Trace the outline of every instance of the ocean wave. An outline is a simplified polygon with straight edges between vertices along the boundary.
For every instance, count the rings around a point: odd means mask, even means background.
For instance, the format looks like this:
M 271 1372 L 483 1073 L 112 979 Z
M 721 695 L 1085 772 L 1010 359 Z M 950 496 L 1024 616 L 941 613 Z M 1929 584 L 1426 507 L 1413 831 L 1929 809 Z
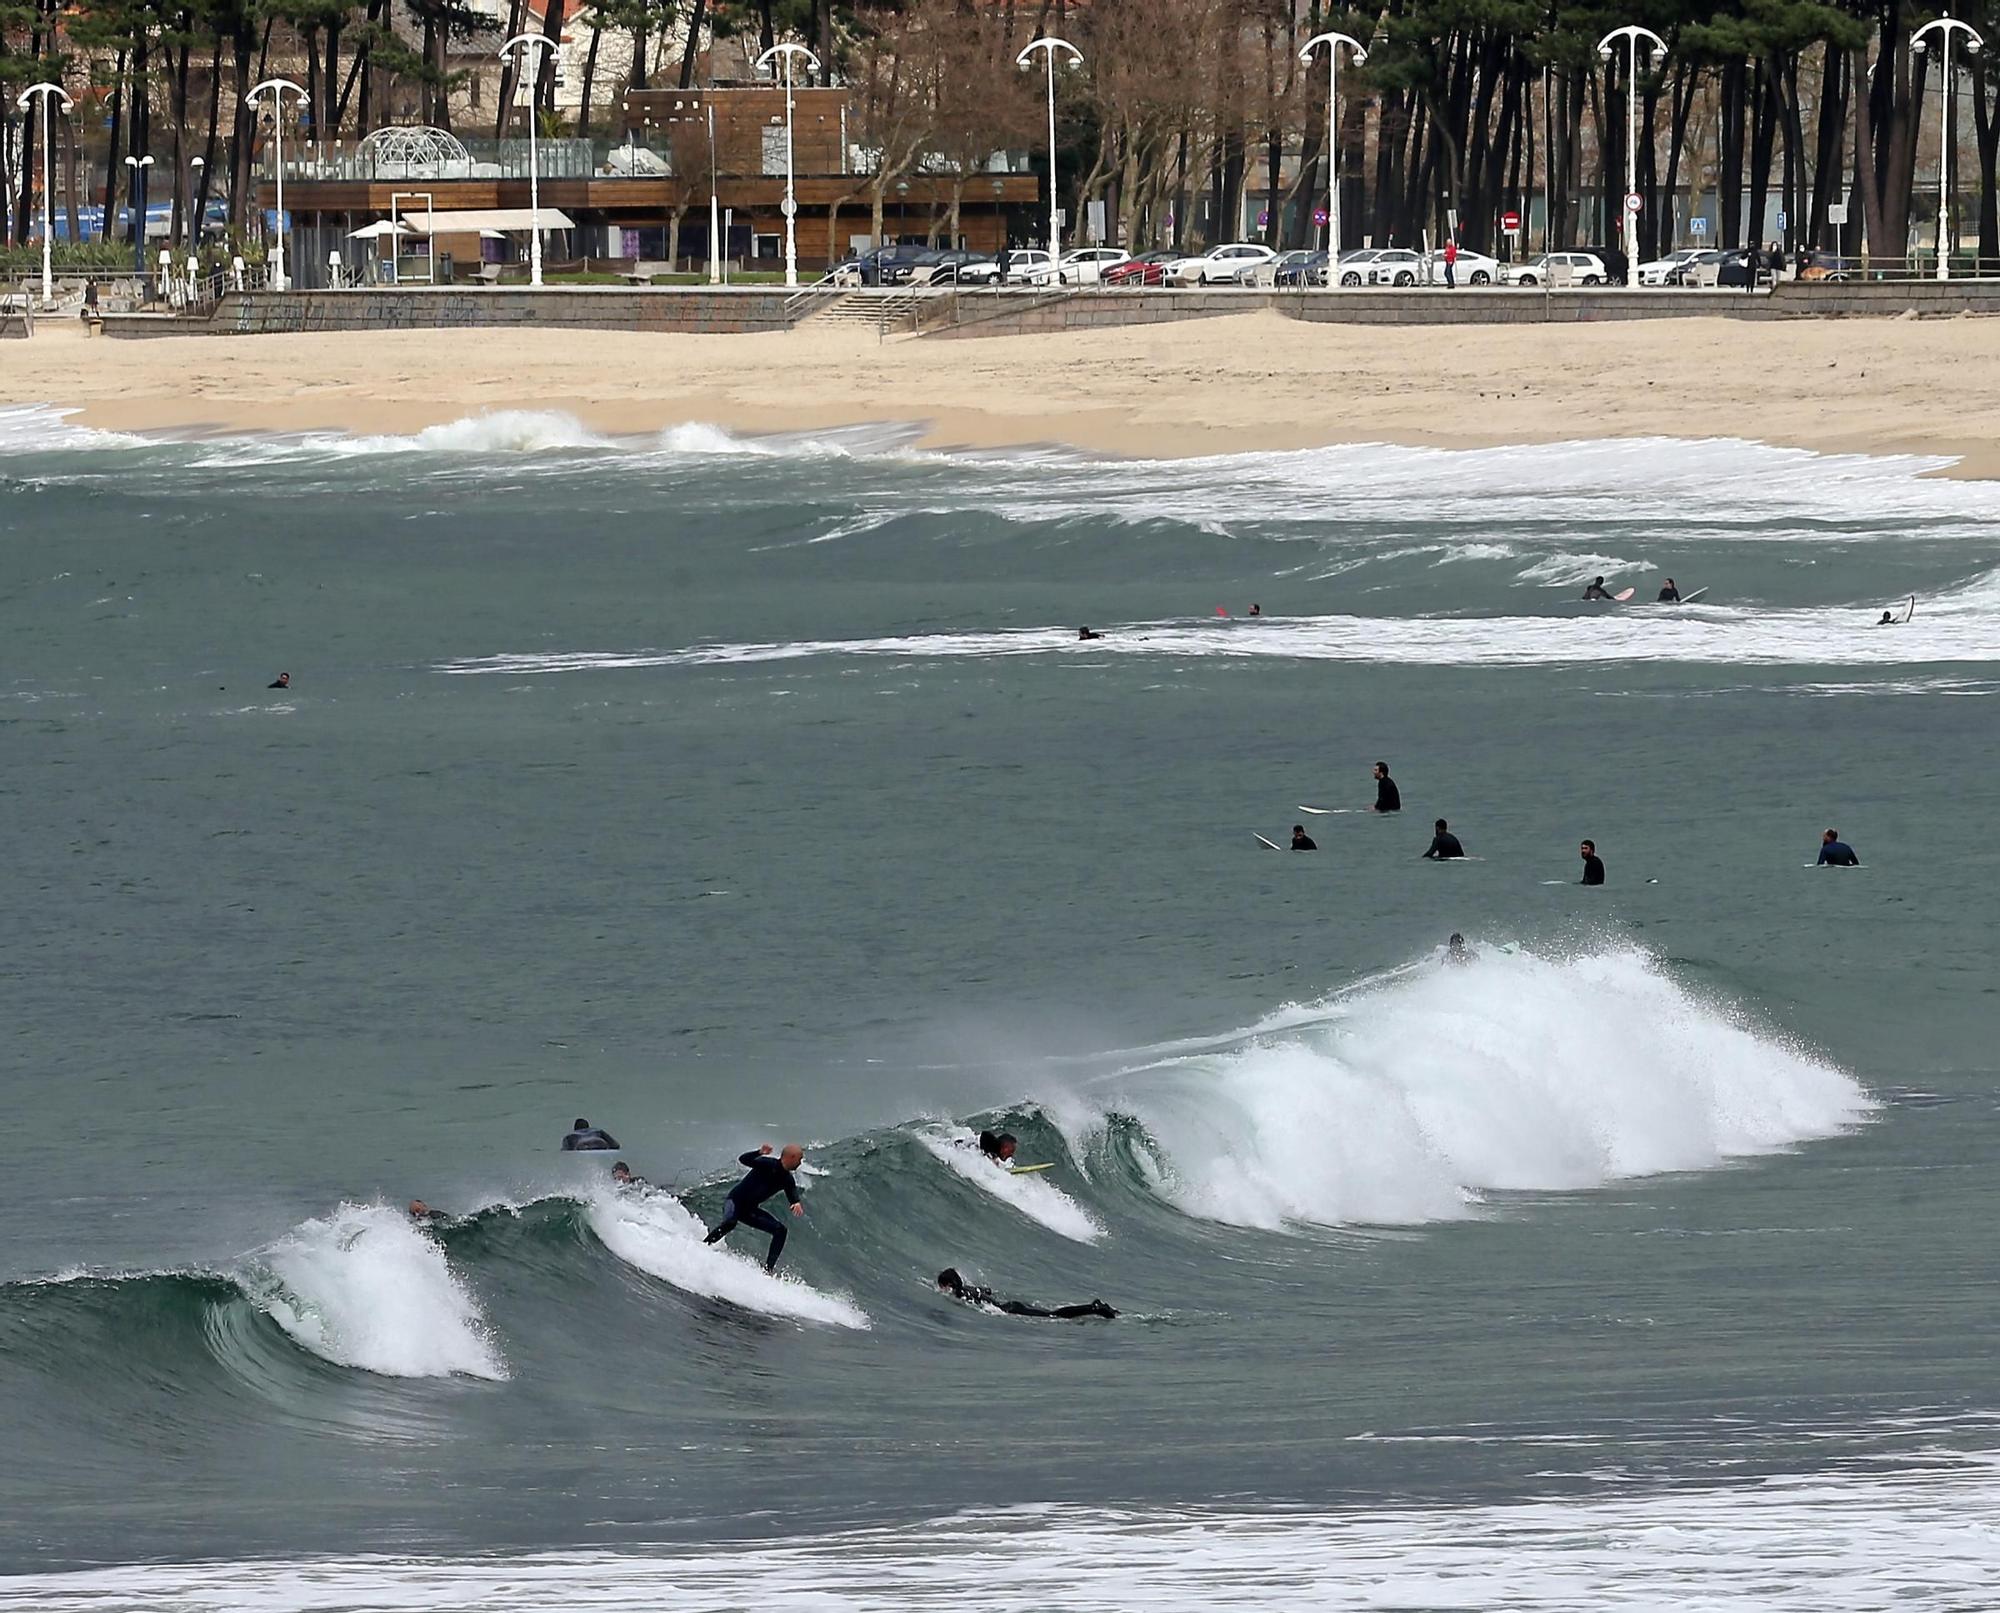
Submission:
M 1173 1613 L 1215 1613 L 1278 1603 L 1305 1608 L 1513 1609 L 1518 1613 L 1651 1613 L 1667 1607 L 1686 1613 L 1877 1613 L 1886 1606 L 1969 1612 L 1990 1606 L 2000 1567 L 2000 1459 L 1983 1453 L 1864 1473 L 1780 1474 L 1749 1484 L 1662 1488 L 1617 1483 L 1615 1493 L 1456 1505 L 1390 1505 L 1332 1510 L 1127 1509 L 1044 1506 L 983 1509 L 909 1524 L 758 1543 L 469 1557 L 414 1555 L 150 1564 L 0 1580 L 0 1606 L 44 1613 L 102 1613 L 106 1609 L 364 1607 L 384 1613 L 473 1613 L 482 1609 L 551 1610 L 576 1606 L 581 1584 L 600 1613 L 668 1613 L 763 1604 L 777 1585 L 804 1586 L 810 1606 L 831 1613 L 894 1608 L 1004 1613 L 1147 1606 Z
M 699 644 L 692 647 L 500 653 L 438 662 L 431 670 L 450 676 L 526 676 L 594 671 L 747 665 L 817 659 L 955 660 L 1077 655 L 1465 666 L 1533 666 L 1630 663 L 1868 666 L 1995 662 L 2000 655 L 2000 572 L 1983 573 L 1921 604 L 1912 622 L 1877 630 L 1880 601 L 1816 608 L 1752 609 L 1703 604 L 1670 608 L 1601 606 L 1562 615 L 1395 617 L 1332 615 L 1139 622 L 1104 627 L 1100 638 L 1080 642 L 1074 626 L 842 639 Z
M 462 1375 L 501 1381 L 509 1375 L 478 1307 L 449 1266 L 443 1249 L 418 1229 L 404 1213 L 382 1205 L 344 1204 L 327 1216 L 308 1220 L 241 1262 L 235 1275 L 247 1296 L 301 1346 L 336 1364 L 394 1377 L 439 1377 Z
M 966 1126 L 942 1125 L 921 1127 L 914 1133 L 928 1152 L 956 1174 L 1033 1221 L 1075 1242 L 1092 1243 L 1104 1236 L 1104 1224 L 1061 1189 L 1038 1174 L 1017 1174 L 988 1160 L 978 1148 L 978 1132 Z
M 1104 1090 L 1050 1110 L 1079 1156 L 1101 1148 L 1111 1119 L 1130 1115 L 1156 1152 L 1162 1193 L 1189 1215 L 1240 1226 L 1417 1224 L 1463 1218 L 1496 1191 L 1576 1191 L 1661 1172 L 1703 1169 L 1844 1131 L 1875 1107 L 1858 1082 L 1823 1059 L 1679 985 L 1649 953 L 1624 947 L 1560 958 L 1484 947 L 1475 965 L 1420 968 L 1330 1000 L 1316 1017 L 1226 1050 L 1177 1054 L 1106 1082 Z
M 727 1302 L 752 1312 L 855 1329 L 870 1327 L 868 1315 L 848 1299 L 820 1291 L 791 1276 L 767 1273 L 758 1261 L 726 1248 L 704 1245 L 705 1225 L 674 1197 L 658 1190 L 602 1188 L 587 1199 L 587 1224 L 604 1247 L 623 1262 L 684 1292 Z M 759 1244 L 763 1236 L 747 1229 L 733 1236 L 742 1241 Z

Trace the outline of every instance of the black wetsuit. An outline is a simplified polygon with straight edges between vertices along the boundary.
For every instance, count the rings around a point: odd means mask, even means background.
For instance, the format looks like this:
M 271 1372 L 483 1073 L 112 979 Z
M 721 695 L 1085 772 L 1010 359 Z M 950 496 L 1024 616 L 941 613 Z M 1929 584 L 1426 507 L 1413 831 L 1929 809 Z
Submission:
M 1292 838 L 1290 848 L 1295 851 L 1314 851 L 1318 849 L 1315 841 L 1309 836 L 1300 831 L 1295 833 Z
M 1425 859 L 1446 860 L 1462 858 L 1466 855 L 1460 842 L 1456 836 L 1448 832 L 1440 832 L 1435 835 L 1430 846 L 1424 854 Z
M 1046 1319 L 1076 1319 L 1093 1318 L 1114 1319 L 1118 1312 L 1100 1299 L 1081 1304 L 1046 1308 L 1017 1300 L 998 1300 L 990 1288 L 967 1285 L 957 1296 L 975 1305 L 990 1306 L 1010 1315 Z
M 1676 603 L 1680 602 L 1680 596 L 1676 587 L 1670 584 L 1662 588 L 1657 598 L 1657 602 L 1669 602 Z
M 594 1127 L 567 1133 L 561 1143 L 561 1151 L 616 1151 L 621 1146 L 605 1130 Z
M 1599 584 L 1594 583 L 1587 587 L 1582 597 L 1586 601 L 1611 601 L 1615 598 L 1609 591 Z
M 1843 842 L 1837 840 L 1823 843 L 1817 862 L 1819 866 L 1844 866 L 1849 867 L 1860 866 L 1857 854 Z
M 1602 860 L 1593 853 L 1583 859 L 1583 873 L 1581 883 L 1587 886 L 1598 886 L 1605 883 L 1605 870 Z
M 1377 780 L 1378 793 L 1375 809 L 1378 813 L 1399 812 L 1401 808 L 1400 791 L 1395 781 L 1387 776 Z
M 793 1173 L 774 1155 L 751 1151 L 739 1156 L 739 1163 L 749 1167 L 747 1175 L 728 1193 L 721 1222 L 706 1236 L 705 1243 L 715 1244 L 741 1224 L 768 1233 L 771 1241 L 766 1261 L 767 1272 L 775 1268 L 787 1239 L 787 1229 L 782 1222 L 761 1208 L 762 1203 L 781 1191 L 792 1206 L 801 1204 L 801 1196 Z

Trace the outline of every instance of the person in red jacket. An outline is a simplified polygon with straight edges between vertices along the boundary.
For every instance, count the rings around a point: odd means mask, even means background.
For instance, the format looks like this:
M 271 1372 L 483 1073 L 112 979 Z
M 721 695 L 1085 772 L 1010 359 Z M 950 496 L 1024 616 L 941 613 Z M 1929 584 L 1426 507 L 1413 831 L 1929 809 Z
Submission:
M 1448 238 L 1443 249 L 1443 259 L 1445 283 L 1447 289 L 1455 289 L 1455 267 L 1458 256 L 1458 249 L 1454 238 Z

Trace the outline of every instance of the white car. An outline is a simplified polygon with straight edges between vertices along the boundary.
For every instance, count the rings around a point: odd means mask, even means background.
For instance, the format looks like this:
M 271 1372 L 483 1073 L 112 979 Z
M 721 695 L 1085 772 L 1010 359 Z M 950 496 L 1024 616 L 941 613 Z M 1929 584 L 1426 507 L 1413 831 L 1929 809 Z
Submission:
M 1702 259 L 1704 248 L 1686 248 L 1676 250 L 1657 260 L 1639 264 L 1638 281 L 1641 286 L 1663 286 L 1680 281 L 1682 271 L 1687 265 Z
M 1062 284 L 1089 285 L 1101 283 L 1104 271 L 1130 259 L 1130 254 L 1120 249 L 1103 247 L 1090 247 L 1071 250 L 1063 255 L 1058 270 L 1058 279 Z
M 1609 278 L 1605 263 L 1593 254 L 1569 251 L 1551 253 L 1505 269 L 1505 284 L 1532 287 L 1561 283 L 1565 277 L 1560 271 L 1566 270 L 1568 284 L 1588 286 L 1603 285 Z
M 1379 250 L 1365 268 L 1366 283 L 1370 285 L 1408 287 L 1418 284 L 1426 272 L 1422 254 L 1410 249 L 1388 248 Z M 1343 271 L 1343 283 L 1347 277 Z
M 1271 261 L 1278 255 L 1269 247 L 1254 243 L 1232 243 L 1217 247 L 1202 256 L 1184 258 L 1168 264 L 1163 272 L 1163 283 L 1168 285 L 1191 286 L 1232 284 L 1242 269 Z
M 1460 246 L 1454 266 L 1454 280 L 1457 287 L 1495 285 L 1501 281 L 1501 265 L 1493 258 Z M 1442 249 L 1429 253 L 1426 260 L 1425 283 L 1440 287 L 1445 286 L 1445 267 Z
M 1337 274 L 1332 277 L 1335 283 L 1344 287 L 1359 287 L 1369 283 L 1369 276 L 1372 265 L 1390 249 L 1378 248 L 1349 249 L 1340 255 Z
M 991 286 L 1004 283 L 1014 285 L 1047 285 L 1054 280 L 1057 270 L 1051 255 L 1043 249 L 1013 249 L 995 260 L 985 260 L 961 265 L 956 280 L 960 286 Z

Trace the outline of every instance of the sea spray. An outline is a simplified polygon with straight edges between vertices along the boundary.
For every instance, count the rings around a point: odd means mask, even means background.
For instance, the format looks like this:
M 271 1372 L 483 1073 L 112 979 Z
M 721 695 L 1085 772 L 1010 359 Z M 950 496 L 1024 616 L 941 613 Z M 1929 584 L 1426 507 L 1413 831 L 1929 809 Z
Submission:
M 337 1364 L 395 1377 L 442 1377 L 458 1374 L 498 1381 L 509 1376 L 478 1306 L 451 1269 L 442 1248 L 399 1211 L 380 1205 L 344 1204 L 326 1216 L 307 1220 L 278 1240 L 244 1258 L 236 1274 L 244 1293 L 301 1346 Z
M 791 1278 L 767 1273 L 758 1262 L 724 1247 L 704 1245 L 705 1225 L 672 1196 L 656 1190 L 606 1187 L 593 1190 L 586 1199 L 588 1224 L 601 1243 L 620 1260 L 687 1293 L 720 1300 L 763 1314 L 858 1329 L 871 1326 L 867 1314 L 846 1298 L 822 1292 Z M 764 1236 L 746 1227 L 731 1236 L 761 1248 Z
M 1868 1095 L 1848 1074 L 1680 985 L 1645 951 L 1622 947 L 1563 959 L 1485 949 L 1471 966 L 1434 965 L 1328 1001 L 1321 1016 L 1222 1051 L 1175 1055 L 1111 1080 L 1093 1094 L 1095 1119 L 1080 1122 L 1074 1100 L 1049 1107 L 1079 1153 L 1097 1143 L 1109 1114 L 1136 1118 L 1161 1157 L 1163 1193 L 1186 1213 L 1224 1223 L 1271 1228 L 1289 1224 L 1419 1224 L 1466 1216 L 1489 1190 L 1580 1190 L 1659 1172 L 1704 1169 L 1842 1131 L 1872 1111 Z
M 964 1126 L 942 1125 L 919 1128 L 914 1135 L 930 1154 L 960 1176 L 1028 1218 L 1066 1238 L 1085 1243 L 1095 1242 L 1105 1234 L 1104 1225 L 1067 1193 L 1038 1174 L 1016 1174 L 986 1158 L 977 1145 L 977 1133 Z

